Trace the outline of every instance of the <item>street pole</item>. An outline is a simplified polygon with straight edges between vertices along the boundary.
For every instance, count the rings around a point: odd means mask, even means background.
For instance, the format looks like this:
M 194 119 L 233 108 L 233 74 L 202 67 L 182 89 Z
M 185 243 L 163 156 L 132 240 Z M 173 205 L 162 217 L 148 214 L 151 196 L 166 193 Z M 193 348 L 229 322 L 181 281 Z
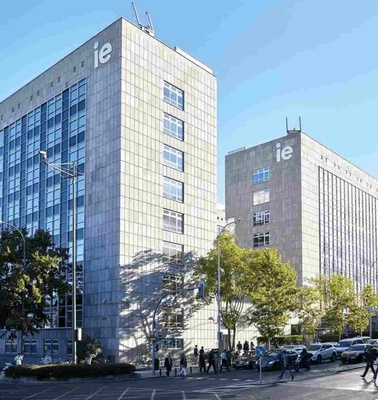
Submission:
M 239 224 L 241 221 L 241 219 L 237 219 L 236 221 L 232 221 L 227 224 L 222 228 L 217 237 L 217 297 L 217 331 L 218 353 L 218 364 L 219 362 L 219 357 L 221 350 L 222 343 L 221 336 L 221 254 L 220 239 L 225 229 L 229 226 L 233 224 Z
M 47 153 L 44 151 L 39 151 L 45 165 L 61 173 L 63 177 L 67 177 L 72 179 L 72 360 L 73 364 L 77 364 L 77 315 L 76 317 L 77 303 L 76 295 L 77 289 L 77 279 L 76 256 L 76 186 L 77 182 L 76 178 L 85 174 L 79 172 L 77 168 L 77 164 L 74 162 L 57 164 L 48 162 L 47 157 Z
M 22 263 L 23 267 L 23 271 L 25 274 L 26 266 L 26 244 L 25 237 L 19 228 L 14 225 L 4 221 L 0 221 L 0 224 L 3 224 L 9 226 L 15 230 L 19 233 L 22 239 L 23 245 L 23 258 Z M 22 356 L 24 352 L 24 332 L 22 327 L 21 334 L 21 350 L 20 352 Z M 23 292 L 22 301 L 22 305 L 21 312 L 23 318 L 24 316 L 25 311 L 24 308 L 24 301 L 25 295 Z
M 369 317 L 369 334 L 370 338 L 372 338 L 373 330 L 373 319 L 371 314 Z M 378 260 L 375 260 L 371 266 L 370 269 L 371 269 L 375 266 L 378 261 Z M 377 274 L 375 274 L 375 281 L 376 285 L 374 286 L 377 286 Z M 377 287 L 374 288 L 374 293 L 377 294 Z M 370 312 L 372 312 L 372 310 L 370 307 Z

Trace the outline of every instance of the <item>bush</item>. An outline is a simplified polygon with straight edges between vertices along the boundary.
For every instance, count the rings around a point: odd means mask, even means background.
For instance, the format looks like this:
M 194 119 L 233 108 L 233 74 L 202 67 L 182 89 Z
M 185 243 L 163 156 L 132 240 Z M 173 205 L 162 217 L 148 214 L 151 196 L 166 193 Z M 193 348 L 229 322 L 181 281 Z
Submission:
M 5 376 L 14 378 L 27 377 L 34 377 L 38 380 L 45 380 L 50 378 L 61 379 L 91 377 L 102 377 L 110 375 L 123 375 L 133 373 L 135 370 L 135 366 L 125 363 L 121 363 L 117 364 L 100 364 L 86 365 L 80 364 L 74 365 L 70 364 L 48 365 L 31 365 L 11 366 L 4 371 Z
M 323 343 L 328 342 L 339 342 L 339 335 L 337 334 L 329 333 L 325 333 L 327 334 L 319 335 L 319 342 Z M 344 336 L 340 337 L 343 338 L 343 337 Z
M 272 339 L 271 342 L 272 345 L 276 345 L 280 346 L 292 344 L 296 345 L 297 344 L 302 344 L 304 340 L 303 336 L 301 335 L 287 335 L 283 336 L 278 336 Z M 267 343 L 266 339 L 262 337 L 258 337 L 257 340 L 258 344 L 263 343 Z

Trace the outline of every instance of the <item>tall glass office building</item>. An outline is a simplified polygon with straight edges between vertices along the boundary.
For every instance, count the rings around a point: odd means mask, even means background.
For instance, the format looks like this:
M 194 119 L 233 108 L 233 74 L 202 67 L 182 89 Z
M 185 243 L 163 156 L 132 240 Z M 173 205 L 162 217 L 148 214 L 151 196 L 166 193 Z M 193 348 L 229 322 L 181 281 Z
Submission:
M 377 213 L 378 181 L 374 178 L 304 133 L 299 131 L 288 131 L 288 135 L 250 148 L 239 149 L 226 156 L 226 216 L 237 215 L 248 223 L 237 225 L 236 231 L 239 244 L 245 247 L 272 247 L 278 249 L 284 261 L 288 261 L 296 268 L 300 284 L 305 284 L 309 278 L 325 274 L 340 274 L 353 278 L 357 291 L 367 284 L 372 284 L 377 291 L 378 248 Z
M 216 115 L 216 80 L 211 69 L 178 48 L 170 48 L 152 35 L 121 18 L 12 95 L 0 103 L 0 211 L 2 220 L 17 227 L 26 226 L 31 234 L 38 228 L 47 229 L 52 233 L 55 243 L 72 249 L 72 180 L 65 178 L 42 163 L 38 151 L 45 150 L 50 163 L 75 162 L 84 174 L 78 178 L 77 207 L 77 261 L 79 266 L 78 289 L 78 324 L 87 333 L 101 341 L 105 356 L 119 361 L 150 353 L 151 338 L 157 333 L 152 330 L 152 314 L 159 299 L 168 286 L 181 285 L 195 258 L 208 252 L 216 236 L 216 155 L 217 138 Z M 72 305 L 69 299 L 51 299 L 45 306 L 50 318 L 45 330 L 25 342 L 26 361 L 46 354 L 68 359 L 72 348 L 71 337 Z M 157 320 L 158 330 L 171 333 L 165 338 L 164 349 L 180 350 L 193 348 L 195 344 L 212 347 L 217 343 L 216 326 L 208 323 L 210 316 L 216 317 L 215 308 L 210 307 L 187 319 L 180 308 L 166 320 Z M 0 336 L 0 355 L 10 357 L 20 350 L 20 340 L 9 341 L 6 334 Z

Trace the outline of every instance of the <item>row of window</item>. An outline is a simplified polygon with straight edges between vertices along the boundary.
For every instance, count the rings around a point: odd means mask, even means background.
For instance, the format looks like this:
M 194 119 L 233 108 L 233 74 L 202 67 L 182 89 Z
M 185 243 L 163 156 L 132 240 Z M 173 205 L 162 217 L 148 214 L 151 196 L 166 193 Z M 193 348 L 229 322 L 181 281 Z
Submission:
M 270 237 L 269 232 L 264 232 L 262 233 L 255 233 L 253 239 L 253 247 L 263 247 L 269 245 L 269 239 Z
M 171 210 L 163 209 L 163 229 L 173 232 L 183 234 L 184 232 L 184 214 Z M 163 182 L 163 197 L 179 202 L 184 202 L 184 183 L 165 176 Z M 164 165 L 180 171 L 184 171 L 184 152 L 167 145 L 164 145 L 163 156 L 163 161 Z M 163 129 L 164 133 L 177 139 L 183 141 L 184 139 L 184 121 L 165 113 L 164 118 Z M 183 245 L 165 241 L 163 244 L 163 262 L 170 264 L 183 264 Z M 184 92 L 180 89 L 165 81 L 164 86 L 164 101 L 184 111 Z M 172 280 L 172 276 L 166 277 L 163 281 L 163 288 L 167 285 L 172 289 L 178 285 L 177 276 Z M 175 319 L 175 324 L 181 322 Z M 174 316 L 176 319 L 181 317 Z
M 43 356 L 57 356 L 59 353 L 60 342 L 59 339 L 44 339 L 43 346 Z M 28 355 L 33 355 L 38 353 L 37 348 L 37 339 L 24 339 L 24 345 L 23 354 Z M 19 352 L 18 349 L 18 343 L 16 339 L 7 339 L 5 342 L 5 353 L 15 353 Z M 67 338 L 66 343 L 66 355 L 72 355 L 72 340 Z
M 269 167 L 264 167 L 266 168 L 263 168 L 256 170 L 253 171 L 252 183 L 255 184 L 262 183 L 270 180 L 270 172 Z

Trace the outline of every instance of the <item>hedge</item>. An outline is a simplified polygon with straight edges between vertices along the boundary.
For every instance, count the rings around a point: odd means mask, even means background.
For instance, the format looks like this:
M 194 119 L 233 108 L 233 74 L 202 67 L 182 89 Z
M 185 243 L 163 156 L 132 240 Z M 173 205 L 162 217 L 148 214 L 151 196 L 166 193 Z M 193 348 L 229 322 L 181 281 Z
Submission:
M 75 365 L 69 364 L 47 365 L 31 365 L 11 366 L 4 371 L 6 377 L 18 378 L 23 377 L 34 377 L 38 380 L 44 380 L 53 378 L 56 379 L 79 378 L 86 377 L 102 377 L 112 375 L 123 375 L 133 373 L 135 370 L 135 366 L 127 363 L 120 363 L 118 364 L 94 364 L 90 365 L 80 364 Z
M 287 335 L 283 336 L 278 336 L 272 339 L 271 340 L 271 344 L 276 345 L 276 344 L 280 346 L 287 344 L 294 344 L 294 345 L 303 343 L 304 339 L 302 335 Z M 267 343 L 267 342 L 266 338 L 261 337 L 257 337 L 257 342 L 258 344 L 263 343 Z

